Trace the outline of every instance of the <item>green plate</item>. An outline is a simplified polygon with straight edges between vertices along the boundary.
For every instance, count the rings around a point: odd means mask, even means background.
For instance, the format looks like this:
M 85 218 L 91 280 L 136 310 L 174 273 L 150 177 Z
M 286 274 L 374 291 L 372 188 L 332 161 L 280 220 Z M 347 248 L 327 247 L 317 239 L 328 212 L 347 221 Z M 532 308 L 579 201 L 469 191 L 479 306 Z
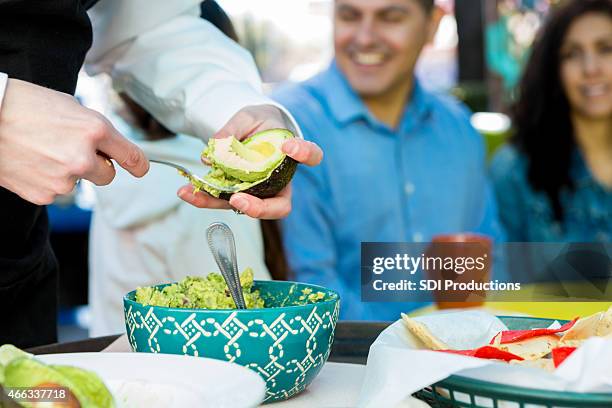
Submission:
M 453 375 L 416 393 L 416 397 L 425 401 L 435 408 L 571 408 L 612 408 L 612 394 L 564 392 L 520 387 L 473 379 L 457 375 Z M 568 322 L 563 320 L 506 316 L 498 316 L 509 330 L 523 330 L 542 327 L 547 327 L 556 320 L 562 324 Z

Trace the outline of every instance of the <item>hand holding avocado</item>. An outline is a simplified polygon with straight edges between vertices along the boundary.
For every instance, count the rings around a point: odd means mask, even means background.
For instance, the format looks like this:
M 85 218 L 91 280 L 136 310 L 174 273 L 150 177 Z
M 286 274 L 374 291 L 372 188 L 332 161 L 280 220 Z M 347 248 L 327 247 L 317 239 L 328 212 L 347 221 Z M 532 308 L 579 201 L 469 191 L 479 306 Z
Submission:
M 209 190 L 211 195 L 195 190 L 192 185 L 183 186 L 178 192 L 179 198 L 199 208 L 236 209 L 254 218 L 269 219 L 284 218 L 291 211 L 291 191 L 288 183 L 294 173 L 297 162 L 312 166 L 319 164 L 322 159 L 323 153 L 317 145 L 299 138 L 292 137 L 281 109 L 271 105 L 249 106 L 238 112 L 211 140 L 202 160 L 213 164 L 213 171 L 210 175 L 218 182 L 237 184 L 241 183 L 245 188 L 240 192 L 227 197 Z M 226 139 L 221 142 L 215 139 Z

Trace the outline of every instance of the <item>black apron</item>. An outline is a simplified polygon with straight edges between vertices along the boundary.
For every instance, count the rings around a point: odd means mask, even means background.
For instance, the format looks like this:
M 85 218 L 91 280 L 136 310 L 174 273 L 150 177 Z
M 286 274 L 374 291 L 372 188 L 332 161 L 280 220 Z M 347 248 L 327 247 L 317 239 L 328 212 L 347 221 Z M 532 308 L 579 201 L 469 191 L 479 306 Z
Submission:
M 0 344 L 11 343 L 23 348 L 57 341 L 57 315 L 58 277 L 57 264 L 49 243 L 49 229 L 46 208 L 28 203 L 11 192 L 0 187 Z M 23 80 L 70 94 L 74 93 L 78 73 L 92 40 L 92 28 L 85 10 L 94 2 L 74 0 L 0 0 L 0 72 L 6 72 L 9 77 Z M 0 157 L 0 160 L 11 160 L 11 157 Z M 37 112 L 28 112 L 33 116 Z

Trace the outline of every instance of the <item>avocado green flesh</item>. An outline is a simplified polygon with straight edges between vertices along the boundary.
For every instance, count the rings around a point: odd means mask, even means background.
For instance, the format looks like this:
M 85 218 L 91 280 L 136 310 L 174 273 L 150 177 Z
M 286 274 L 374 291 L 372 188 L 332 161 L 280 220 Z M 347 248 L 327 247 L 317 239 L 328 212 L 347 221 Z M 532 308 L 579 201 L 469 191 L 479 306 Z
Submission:
M 235 309 L 235 304 L 221 275 L 212 273 L 204 277 L 187 277 L 178 283 L 157 287 L 141 287 L 137 288 L 134 300 L 146 306 L 154 306 L 193 309 Z M 258 290 L 253 290 L 254 281 L 252 269 L 248 268 L 242 273 L 240 278 L 247 309 L 258 309 L 268 307 L 300 306 L 315 303 L 326 300 L 325 293 L 320 291 L 315 292 L 309 288 L 303 289 L 300 296 L 295 300 L 291 295 L 295 286 L 294 284 L 286 295 L 287 299 L 280 304 L 270 297 L 262 296 Z M 285 294 L 280 296 L 284 298 Z
M 256 134 L 241 143 L 235 139 L 224 141 L 224 149 L 228 146 L 230 151 L 220 151 L 217 141 L 211 139 L 208 146 L 202 154 L 212 162 L 212 170 L 202 178 L 216 185 L 232 187 L 238 187 L 238 191 L 245 192 L 261 198 L 268 198 L 276 195 L 289 183 L 296 169 L 297 162 L 280 151 L 280 147 L 284 141 L 292 137 L 292 133 L 285 129 L 271 129 Z M 231 194 L 217 190 L 194 180 L 190 180 L 197 190 L 204 190 L 213 196 L 228 200 Z M 250 169 L 240 168 L 243 165 L 253 167 Z
M 33 356 L 33 355 L 22 350 L 18 348 L 11 344 L 5 344 L 0 347 L 0 365 L 5 366 L 9 364 L 12 361 L 19 358 L 25 358 L 23 357 L 29 358 Z
M 53 365 L 52 368 L 69 378 L 78 388 L 82 392 L 83 392 L 91 403 L 93 407 L 113 407 L 114 403 L 113 396 L 106 387 L 103 381 L 93 372 L 82 369 L 76 367 L 68 366 Z
M 236 308 L 226 283 L 222 276 L 217 273 L 211 273 L 204 277 L 187 277 L 181 281 L 161 288 L 153 287 L 137 287 L 135 301 L 145 305 L 180 308 L 207 309 L 232 309 Z M 251 268 L 247 268 L 241 273 L 240 280 L 247 308 L 264 308 L 264 302 L 257 290 L 252 290 L 253 282 L 253 272 Z
M 249 188 L 256 182 L 246 182 L 227 175 L 221 168 L 215 168 L 203 177 L 203 179 L 215 185 L 225 187 L 238 187 L 240 192 Z M 200 183 L 196 180 L 193 184 L 200 189 L 208 192 L 215 197 L 220 197 L 221 191 L 208 186 L 208 185 Z
M 59 368 L 46 365 L 32 358 L 20 358 L 10 362 L 5 369 L 3 386 L 7 388 L 33 388 L 45 384 L 54 384 L 69 389 L 79 403 L 81 408 L 114 408 L 115 404 L 111 393 L 97 376 L 90 372 L 73 367 L 65 367 Z M 19 402 L 27 408 L 35 406 L 27 402 Z
M 231 147 L 232 151 L 238 156 L 250 162 L 264 162 L 267 157 L 256 150 L 251 149 L 246 145 L 242 143 L 238 140 L 232 136 Z
M 279 166 L 274 169 L 268 178 L 254 184 L 247 189 L 242 191 L 248 194 L 261 198 L 267 198 L 276 196 L 281 191 L 289 184 L 297 168 L 298 162 L 288 156 L 287 156 Z M 219 198 L 229 200 L 232 194 L 222 193 Z
M 254 182 L 266 177 L 272 169 L 274 169 L 285 156 L 280 149 L 280 146 L 285 139 L 283 134 L 276 134 L 269 132 L 263 132 L 256 135 L 244 142 L 240 142 L 232 136 L 221 139 L 211 139 L 204 154 L 213 164 L 213 169 L 220 169 L 230 177 L 239 180 L 249 182 Z M 261 142 L 265 143 L 272 148 L 267 155 L 262 154 L 260 150 L 251 148 L 256 146 Z M 271 139 L 280 145 L 277 148 L 264 139 Z
M 229 177 L 220 170 L 214 170 L 207 174 L 204 179 L 221 186 L 237 186 L 239 191 L 261 198 L 267 198 L 276 196 L 290 181 L 294 174 L 297 168 L 297 162 L 293 159 L 287 156 L 280 165 L 270 172 L 270 175 L 260 181 L 248 183 Z M 231 197 L 232 193 L 223 192 L 212 188 L 194 179 L 190 182 L 199 190 L 205 191 L 215 197 L 227 200 Z

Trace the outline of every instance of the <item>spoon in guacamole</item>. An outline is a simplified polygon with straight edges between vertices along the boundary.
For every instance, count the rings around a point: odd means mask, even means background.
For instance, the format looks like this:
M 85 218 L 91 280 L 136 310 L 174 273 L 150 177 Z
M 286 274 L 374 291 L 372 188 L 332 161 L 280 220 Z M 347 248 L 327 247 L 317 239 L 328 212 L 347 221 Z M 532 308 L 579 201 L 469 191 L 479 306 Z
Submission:
M 168 161 L 150 158 L 148 160 L 152 163 L 160 164 L 172 167 L 176 169 L 183 176 L 187 178 L 192 184 L 199 185 L 205 185 L 213 189 L 221 191 L 221 192 L 230 193 L 238 192 L 240 189 L 240 187 L 235 185 L 223 185 L 216 184 L 208 180 L 203 179 L 189 171 L 188 169 L 183 166 Z
M 238 309 L 246 309 L 247 307 L 242 291 L 238 269 L 234 236 L 229 226 L 221 222 L 214 222 L 207 229 L 207 239 L 209 247 L 218 266 L 226 282 L 232 297 Z

